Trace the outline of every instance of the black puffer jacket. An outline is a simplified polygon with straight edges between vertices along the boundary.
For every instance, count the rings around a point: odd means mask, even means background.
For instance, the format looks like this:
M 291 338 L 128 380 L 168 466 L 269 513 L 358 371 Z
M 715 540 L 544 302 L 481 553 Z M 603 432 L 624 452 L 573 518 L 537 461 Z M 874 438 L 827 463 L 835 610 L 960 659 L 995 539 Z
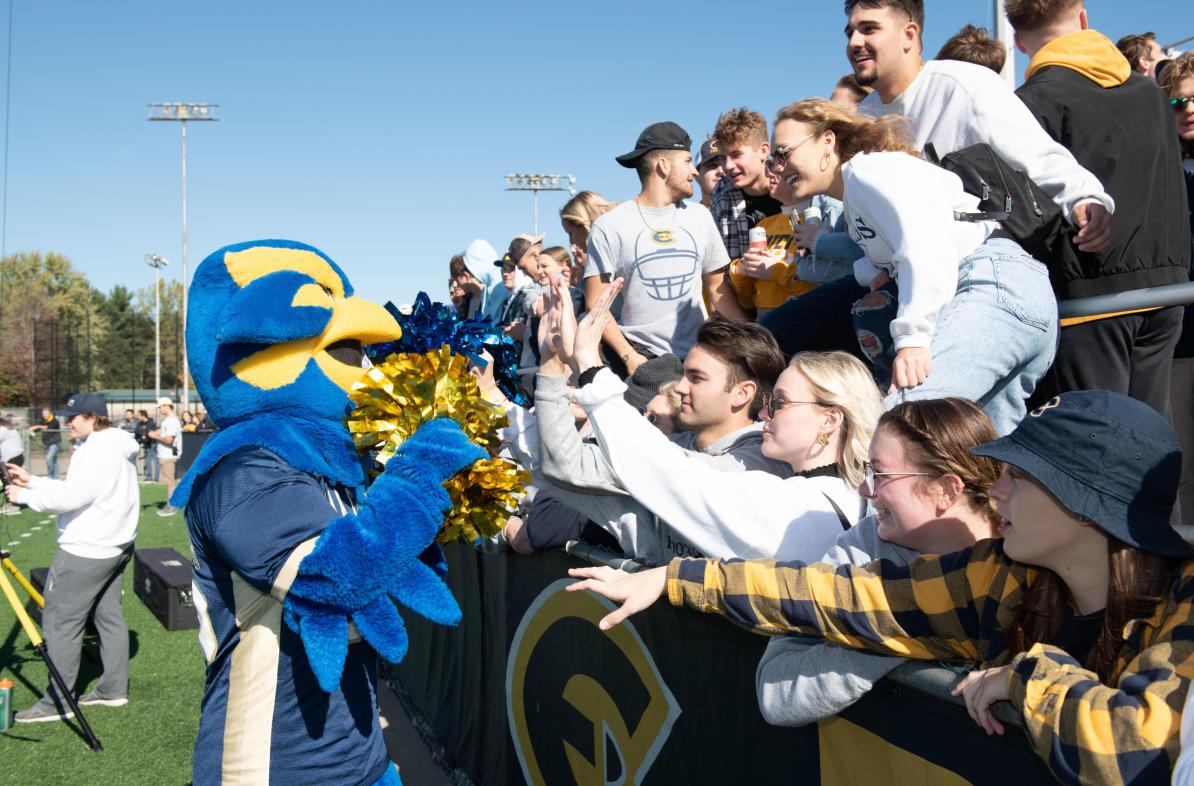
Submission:
M 1058 299 L 1078 298 L 1189 281 L 1191 239 L 1175 121 L 1165 95 L 1153 81 L 1134 73 L 1118 86 L 1103 87 L 1073 68 L 1051 64 L 1036 71 L 1016 92 L 1051 137 L 1071 151 L 1079 163 L 1098 177 L 1116 204 L 1109 247 L 1094 255 L 1071 248 L 1064 259 L 1051 261 L 1052 280 Z

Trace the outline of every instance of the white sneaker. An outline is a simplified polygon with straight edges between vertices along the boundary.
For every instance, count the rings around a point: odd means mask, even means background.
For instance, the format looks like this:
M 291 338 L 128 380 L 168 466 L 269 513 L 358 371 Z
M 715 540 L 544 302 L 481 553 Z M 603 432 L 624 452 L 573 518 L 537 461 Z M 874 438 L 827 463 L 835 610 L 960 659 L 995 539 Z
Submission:
M 93 706 L 122 707 L 127 705 L 128 701 L 127 697 L 115 698 L 105 698 L 101 696 L 94 691 L 91 691 L 78 698 L 77 704 L 81 706 Z

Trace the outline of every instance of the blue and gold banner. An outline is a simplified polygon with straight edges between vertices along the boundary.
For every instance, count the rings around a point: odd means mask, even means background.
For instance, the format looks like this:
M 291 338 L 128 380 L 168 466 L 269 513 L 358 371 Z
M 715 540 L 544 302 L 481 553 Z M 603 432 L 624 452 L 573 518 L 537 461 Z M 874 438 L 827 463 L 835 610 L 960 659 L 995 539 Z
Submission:
M 767 641 L 717 618 L 660 604 L 605 633 L 596 624 L 613 606 L 595 595 L 566 593 L 567 568 L 588 564 L 559 551 L 530 556 L 482 554 L 460 543 L 448 546 L 449 582 L 465 613 L 461 627 L 451 630 L 408 617 L 412 647 L 396 674 L 408 699 L 429 723 L 452 762 L 478 784 L 644 784 L 707 783 L 794 784 L 966 784 L 1049 783 L 1049 774 L 1018 729 L 1010 728 L 1003 738 L 988 738 L 960 706 L 887 680 L 842 716 L 800 730 L 774 727 L 762 720 L 755 701 L 755 669 Z

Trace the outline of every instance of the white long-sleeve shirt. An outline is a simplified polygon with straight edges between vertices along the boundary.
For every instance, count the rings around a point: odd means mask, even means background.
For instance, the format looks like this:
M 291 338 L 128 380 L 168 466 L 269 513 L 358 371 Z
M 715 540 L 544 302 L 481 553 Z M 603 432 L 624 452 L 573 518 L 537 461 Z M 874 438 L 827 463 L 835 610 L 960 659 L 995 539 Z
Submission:
M 762 471 L 721 472 L 693 459 L 648 422 L 623 399 L 625 384 L 606 368 L 587 385 L 577 390 L 574 399 L 586 409 L 601 447 L 628 493 L 710 558 L 773 558 L 781 560 L 816 561 L 831 547 L 844 529 L 830 497 L 852 526 L 861 511 L 859 495 L 836 476 L 780 478 Z
M 901 115 L 908 118 L 918 149 L 931 142 L 940 156 L 985 141 L 1011 163 L 1028 174 L 1070 217 L 1075 206 L 1085 201 L 1097 201 L 1113 213 L 1115 205 L 1096 176 L 1081 166 L 1067 149 L 1048 136 L 1036 119 L 1000 76 L 984 67 L 958 61 L 934 60 L 925 63 L 920 72 L 906 90 L 889 104 L 884 104 L 877 91 L 866 97 L 857 111 L 874 116 Z
M 58 513 L 58 544 L 64 551 L 87 559 L 103 559 L 117 556 L 135 539 L 140 508 L 138 481 L 134 461 L 139 449 L 136 439 L 122 429 L 113 427 L 93 432 L 72 455 L 66 477 L 61 480 L 32 476 L 28 487 L 21 490 L 16 501 L 39 512 Z
M 957 292 L 959 262 L 980 246 L 997 227 L 993 222 L 965 222 L 954 219 L 954 211 L 974 212 L 979 200 L 964 191 L 960 178 L 944 169 L 901 152 L 858 154 L 842 166 L 845 210 L 849 234 L 867 256 L 855 262 L 855 275 L 861 285 L 866 286 L 879 270 L 887 272 L 898 283 L 898 312 L 890 327 L 895 348 L 929 347 L 939 312 Z

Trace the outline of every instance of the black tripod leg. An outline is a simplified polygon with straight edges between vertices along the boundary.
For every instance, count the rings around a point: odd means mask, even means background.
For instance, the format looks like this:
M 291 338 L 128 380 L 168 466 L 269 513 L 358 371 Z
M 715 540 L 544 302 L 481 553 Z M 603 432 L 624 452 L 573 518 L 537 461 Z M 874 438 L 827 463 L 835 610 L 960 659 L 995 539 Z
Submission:
M 103 750 L 103 746 L 93 732 L 79 707 L 71 689 L 67 687 L 64 681 L 50 657 L 46 646 L 44 642 L 34 646 L 35 651 L 41 656 L 47 667 L 52 681 L 56 687 L 60 697 L 65 701 L 71 711 L 79 722 L 89 747 L 94 751 L 99 752 Z

